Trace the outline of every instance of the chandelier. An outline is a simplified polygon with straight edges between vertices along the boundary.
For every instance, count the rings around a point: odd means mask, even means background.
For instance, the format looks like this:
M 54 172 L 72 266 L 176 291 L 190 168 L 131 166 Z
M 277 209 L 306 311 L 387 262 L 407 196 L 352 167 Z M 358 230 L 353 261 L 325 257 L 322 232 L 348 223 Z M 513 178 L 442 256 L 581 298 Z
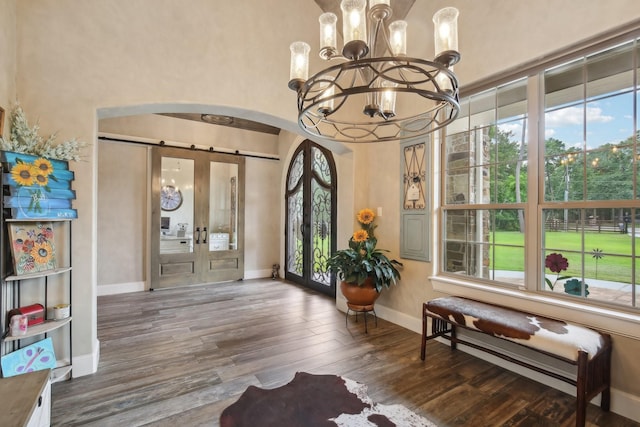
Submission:
M 450 7 L 438 11 L 433 17 L 436 58 L 432 61 L 409 57 L 406 53 L 407 22 L 400 19 L 389 23 L 392 13 L 389 0 L 369 0 L 368 13 L 366 0 L 341 0 L 344 45 L 341 54 L 337 50 L 336 15 L 330 12 L 320 15 L 320 57 L 326 61 L 337 60 L 341 62 L 328 67 L 308 78 L 310 46 L 304 42 L 291 43 L 291 59 L 289 88 L 297 92 L 298 120 L 300 127 L 311 136 L 342 142 L 374 142 L 407 139 L 425 135 L 443 127 L 455 120 L 459 111 L 458 81 L 452 68 L 460 59 L 457 40 L 457 24 L 458 10 Z

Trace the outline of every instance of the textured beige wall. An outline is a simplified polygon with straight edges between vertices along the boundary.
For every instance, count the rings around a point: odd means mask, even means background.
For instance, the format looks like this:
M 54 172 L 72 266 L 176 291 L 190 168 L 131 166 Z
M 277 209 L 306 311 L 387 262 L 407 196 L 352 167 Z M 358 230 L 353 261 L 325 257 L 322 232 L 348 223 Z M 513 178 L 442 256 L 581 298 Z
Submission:
M 146 281 L 146 261 L 147 191 L 148 185 L 147 148 L 112 142 L 98 142 L 98 196 L 97 223 L 97 285 L 104 285 L 141 282 Z
M 0 0 L 0 101 L 0 105 L 5 111 L 5 118 L 3 135 L 9 137 L 9 117 L 11 109 L 15 102 L 16 52 L 16 0 Z
M 429 19 L 441 7 L 452 6 L 460 9 L 459 24 L 459 49 L 463 59 L 454 67 L 463 86 L 499 72 L 543 56 L 579 41 L 584 40 L 639 18 L 640 10 L 637 0 L 538 0 L 534 1 L 516 0 L 485 0 L 481 1 L 459 0 L 415 1 L 408 18 L 410 32 L 415 30 L 423 19 Z M 422 42 L 427 46 L 426 57 L 433 57 L 434 53 L 432 27 L 425 38 L 415 39 L 411 33 L 410 49 Z

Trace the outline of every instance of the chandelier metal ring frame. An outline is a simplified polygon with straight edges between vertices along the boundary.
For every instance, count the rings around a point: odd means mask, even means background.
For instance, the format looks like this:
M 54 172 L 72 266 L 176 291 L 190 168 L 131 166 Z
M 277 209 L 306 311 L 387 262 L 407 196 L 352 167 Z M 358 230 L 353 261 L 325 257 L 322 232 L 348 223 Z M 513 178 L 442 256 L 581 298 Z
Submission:
M 457 48 L 457 8 L 443 8 L 434 15 L 434 39 L 436 46 L 436 58 L 432 61 L 406 56 L 406 22 L 401 20 L 387 23 L 392 14 L 389 0 L 369 0 L 368 14 L 365 0 L 342 0 L 344 46 L 341 53 L 337 50 L 336 27 L 337 16 L 330 12 L 320 16 L 320 57 L 325 60 L 340 60 L 340 64 L 327 67 L 308 78 L 308 64 L 309 45 L 303 42 L 294 42 L 290 47 L 292 53 L 289 88 L 297 92 L 298 122 L 303 130 L 314 137 L 348 143 L 360 142 L 365 143 L 408 139 L 425 135 L 446 126 L 455 120 L 459 111 L 459 84 L 452 67 L 461 58 Z
M 458 81 L 450 69 L 438 62 L 408 57 L 383 57 L 361 59 L 347 62 L 326 68 L 308 79 L 298 90 L 298 123 L 307 133 L 320 138 L 352 143 L 356 142 L 365 143 L 413 138 L 446 126 L 456 118 L 460 108 L 458 100 Z M 380 85 L 381 80 L 391 82 L 395 85 L 393 90 L 397 95 L 407 94 L 414 98 L 412 105 L 421 103 L 426 105 L 419 113 L 402 115 L 379 113 L 380 118 L 371 117 L 367 113 L 359 115 L 353 109 L 347 110 L 348 117 L 339 117 L 339 110 L 348 102 L 366 108 L 368 102 L 361 99 L 383 93 L 389 89 Z M 335 107 L 327 108 L 332 102 Z M 354 120 L 360 116 L 362 120 Z

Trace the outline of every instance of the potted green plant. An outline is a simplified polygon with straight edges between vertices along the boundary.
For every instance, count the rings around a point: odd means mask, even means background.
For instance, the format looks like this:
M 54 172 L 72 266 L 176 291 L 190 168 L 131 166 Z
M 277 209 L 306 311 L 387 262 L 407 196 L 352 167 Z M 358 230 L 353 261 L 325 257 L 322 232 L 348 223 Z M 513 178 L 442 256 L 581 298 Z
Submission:
M 373 303 L 382 289 L 397 283 L 400 278 L 400 274 L 396 266 L 403 266 L 400 262 L 388 258 L 385 254 L 387 250 L 376 248 L 377 240 L 374 235 L 374 231 L 377 226 L 374 224 L 375 214 L 371 209 L 363 209 L 357 213 L 357 219 L 360 224 L 361 228 L 355 231 L 349 241 L 349 248 L 337 251 L 328 259 L 327 264 L 328 269 L 337 275 L 341 282 L 341 288 L 348 302 L 352 302 L 346 292 L 358 292 L 358 290 L 349 288 L 371 289 L 374 297 Z M 361 302 L 356 305 L 367 305 Z

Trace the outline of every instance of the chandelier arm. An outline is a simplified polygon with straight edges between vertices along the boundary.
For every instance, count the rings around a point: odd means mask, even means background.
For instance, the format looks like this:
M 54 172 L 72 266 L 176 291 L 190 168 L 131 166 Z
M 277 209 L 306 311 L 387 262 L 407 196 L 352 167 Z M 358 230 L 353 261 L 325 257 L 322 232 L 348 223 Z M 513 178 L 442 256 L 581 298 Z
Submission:
M 357 74 L 360 74 L 362 81 L 367 82 L 366 87 L 368 89 L 360 93 L 367 93 L 365 105 L 363 105 L 363 113 L 372 117 L 380 112 L 380 108 L 375 97 L 375 87 L 373 86 L 375 82 L 380 75 L 378 70 L 370 64 L 362 67 L 357 67 Z M 356 74 L 354 73 L 354 78 Z
M 383 34 L 383 38 L 385 43 L 386 51 L 385 53 L 387 53 L 392 56 L 393 56 L 393 51 L 391 46 L 390 37 L 390 33 L 387 26 L 383 26 L 382 28 Z
M 370 21 L 369 38 L 369 44 L 370 48 L 369 50 L 369 54 L 371 58 L 383 56 L 391 52 L 391 50 L 379 52 L 379 47 L 378 40 L 381 33 L 383 38 L 388 42 L 387 37 L 387 34 L 385 30 L 384 21 L 381 19 L 373 19 Z M 390 46 L 387 42 L 386 46 Z

